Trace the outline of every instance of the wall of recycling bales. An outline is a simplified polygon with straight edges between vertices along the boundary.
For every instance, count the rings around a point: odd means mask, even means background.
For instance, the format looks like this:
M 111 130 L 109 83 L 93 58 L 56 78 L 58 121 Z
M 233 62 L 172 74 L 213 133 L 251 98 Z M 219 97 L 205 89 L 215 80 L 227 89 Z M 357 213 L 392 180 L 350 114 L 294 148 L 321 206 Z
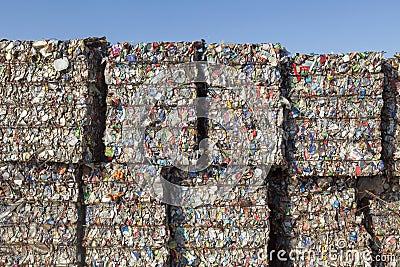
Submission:
M 387 59 L 379 52 L 316 55 L 290 54 L 279 44 L 207 44 L 204 40 L 190 42 L 118 43 L 110 45 L 105 38 L 89 38 L 80 40 L 0 41 L 0 201 L 0 266 L 325 266 L 371 266 L 372 258 L 343 259 L 343 254 L 356 252 L 377 255 L 399 255 L 399 169 L 397 101 L 400 84 L 398 58 Z M 191 155 L 205 136 L 217 144 L 208 167 L 200 170 L 175 168 L 170 156 L 171 143 L 179 145 L 179 150 Z M 230 193 L 212 197 L 200 187 L 228 179 L 235 170 L 229 163 L 243 155 L 237 147 L 245 136 L 250 136 L 250 151 Z M 180 186 L 199 188 L 200 195 L 179 193 L 153 186 L 160 177 Z M 282 263 L 270 252 L 280 250 L 289 252 L 315 251 L 318 257 L 298 258 Z M 185 109 L 203 97 L 207 107 L 206 114 L 210 119 L 200 118 L 198 109 Z M 233 129 L 241 129 L 245 134 L 228 133 Z M 194 205 L 178 206 L 176 200 Z M 380 262 L 385 266 L 397 266 L 392 262 Z

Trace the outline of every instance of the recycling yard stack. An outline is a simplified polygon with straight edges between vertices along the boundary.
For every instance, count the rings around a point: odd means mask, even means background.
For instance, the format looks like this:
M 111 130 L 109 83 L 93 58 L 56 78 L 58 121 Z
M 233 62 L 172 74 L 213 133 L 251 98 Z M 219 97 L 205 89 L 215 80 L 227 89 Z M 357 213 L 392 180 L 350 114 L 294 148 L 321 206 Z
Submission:
M 110 46 L 105 37 L 73 40 L 0 41 L 0 220 L 0 266 L 317 266 L 371 266 L 373 259 L 362 255 L 381 256 L 381 265 L 393 267 L 397 264 L 390 255 L 398 257 L 400 220 L 399 205 L 399 190 L 398 103 L 400 83 L 399 74 L 400 66 L 399 57 L 384 59 L 381 52 L 311 55 L 289 54 L 280 44 L 229 44 L 200 41 L 187 42 L 117 43 Z M 297 258 L 285 262 L 278 261 L 276 254 L 279 249 Z M 214 146 L 210 149 L 202 147 L 204 141 Z M 208 160 L 204 166 L 199 158 Z

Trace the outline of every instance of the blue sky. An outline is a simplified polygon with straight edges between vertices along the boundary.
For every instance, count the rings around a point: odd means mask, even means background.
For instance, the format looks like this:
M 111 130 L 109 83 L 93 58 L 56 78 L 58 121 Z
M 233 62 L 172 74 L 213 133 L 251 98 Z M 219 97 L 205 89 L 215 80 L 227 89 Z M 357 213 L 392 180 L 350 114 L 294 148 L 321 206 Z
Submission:
M 239 43 L 244 42 L 279 42 L 291 52 L 310 53 L 319 53 L 359 51 L 367 51 L 372 50 L 389 52 L 384 56 L 389 57 L 395 52 L 400 50 L 400 0 L 336 0 L 326 1 L 322 0 L 274 1 L 267 0 L 227 1 L 210 0 L 198 1 L 158 1 L 154 0 L 140 1 L 106 1 L 102 0 L 94 1 L 77 0 L 61 1 L 34 0 L 36 1 L 1 0 L 0 38 L 13 39 L 68 39 L 93 36 L 106 36 L 110 42 L 125 41 L 133 42 L 197 40 L 203 38 L 209 43 L 222 41 Z

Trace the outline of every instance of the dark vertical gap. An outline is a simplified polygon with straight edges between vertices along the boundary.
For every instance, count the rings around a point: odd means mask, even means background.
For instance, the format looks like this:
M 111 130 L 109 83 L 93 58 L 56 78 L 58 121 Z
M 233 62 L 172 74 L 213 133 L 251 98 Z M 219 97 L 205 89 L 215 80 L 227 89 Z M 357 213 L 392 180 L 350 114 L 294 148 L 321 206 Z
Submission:
M 106 63 L 101 63 L 107 54 L 107 47 L 109 44 L 104 36 L 103 38 L 93 39 L 89 38 L 85 40 L 85 44 L 92 47 L 95 51 L 93 51 L 93 60 L 95 61 L 95 65 L 99 67 L 94 70 L 97 76 L 94 84 L 99 91 L 94 97 L 91 109 L 92 123 L 92 136 L 94 145 L 92 158 L 90 163 L 95 163 L 93 164 L 104 162 L 107 160 L 105 156 L 105 146 L 103 137 L 106 127 L 106 116 L 107 108 L 106 99 L 108 91 L 108 87 L 106 83 L 104 74 L 106 66 Z M 76 204 L 78 214 L 77 231 L 77 249 L 76 262 L 79 267 L 87 266 L 86 261 L 86 249 L 83 245 L 85 233 L 86 222 L 85 185 L 83 179 L 83 169 L 85 165 L 81 162 L 78 167 L 77 179 L 78 187 L 78 201 Z M 90 86 L 90 81 L 87 85 Z
M 84 235 L 85 235 L 84 231 L 84 227 L 86 218 L 86 207 L 84 203 L 84 189 L 83 191 L 84 186 L 82 176 L 82 166 L 79 166 L 78 169 L 77 177 L 76 177 L 78 185 L 78 201 L 76 204 L 78 214 L 77 229 L 77 257 L 76 259 L 77 265 L 81 267 L 85 265 L 85 261 L 86 251 L 83 245 Z
M 171 205 L 166 204 L 166 229 L 168 229 L 168 234 L 169 238 L 167 243 L 168 247 L 169 255 L 168 253 L 168 258 L 167 260 L 168 266 L 172 266 L 173 257 L 171 254 L 172 252 L 170 244 L 173 240 L 174 239 L 171 234 L 172 234 L 172 230 L 170 224 L 171 206 Z
M 292 157 L 290 153 L 293 143 L 290 139 L 290 128 L 289 117 L 290 107 L 286 105 L 282 101 L 283 117 L 283 138 L 281 146 L 282 156 L 288 166 L 273 166 L 267 177 L 268 191 L 268 205 L 270 209 L 270 233 L 268 246 L 269 266 L 274 267 L 291 266 L 292 262 L 282 262 L 277 259 L 277 252 L 283 250 L 289 253 L 289 238 L 287 235 L 287 231 L 283 228 L 285 224 L 285 220 L 287 216 L 286 211 L 286 207 L 281 207 L 281 203 L 286 203 L 289 198 L 288 194 L 287 183 L 288 171 L 287 169 L 290 165 Z M 291 65 L 291 59 L 285 51 L 282 51 L 280 68 L 281 78 L 279 89 L 282 97 L 290 101 L 290 82 L 289 69 Z
M 200 142 L 204 139 L 208 137 L 208 117 L 207 119 L 208 109 L 207 104 L 204 98 L 206 98 L 208 93 L 207 84 L 204 82 L 195 82 L 196 90 L 196 96 L 198 101 L 196 106 L 197 110 L 196 109 L 197 114 L 205 114 L 201 117 L 197 117 L 197 148 Z M 196 48 L 194 57 L 194 61 L 205 61 L 203 57 L 205 46 L 204 40 L 196 43 Z M 197 69 L 199 70 L 196 81 L 204 80 L 205 76 L 201 69 Z
M 99 103 L 96 111 L 100 113 L 100 115 L 97 115 L 98 121 L 97 120 L 98 126 L 97 131 L 95 131 L 99 134 L 95 136 L 96 147 L 94 151 L 95 155 L 94 156 L 94 162 L 102 162 L 106 161 L 104 140 L 103 139 L 106 128 L 107 105 L 106 100 L 108 92 L 108 87 L 106 83 L 104 74 L 106 66 L 106 63 L 102 63 L 98 78 L 96 82 L 97 88 L 100 88 L 100 94 L 98 98 Z
M 267 178 L 268 182 L 268 205 L 270 209 L 270 233 L 268 245 L 269 265 L 270 267 L 274 267 L 291 266 L 291 262 L 282 262 L 277 259 L 277 255 L 278 251 L 283 250 L 289 253 L 288 246 L 288 237 L 286 233 L 285 229 L 282 228 L 285 222 L 285 219 L 287 215 L 285 207 L 281 207 L 281 203 L 285 203 L 288 198 L 287 184 L 284 178 L 285 174 L 281 168 L 277 168 L 270 171 Z
M 196 92 L 197 100 L 198 100 L 196 109 L 198 115 L 199 114 L 203 114 L 206 116 L 202 117 L 197 117 L 197 148 L 199 147 L 199 143 L 204 139 L 208 138 L 208 119 L 206 115 L 208 114 L 207 108 L 207 104 L 205 100 L 207 96 L 207 85 L 204 83 L 197 82 L 199 83 L 195 83 L 196 87 Z
M 382 158 L 384 162 L 386 178 L 389 180 L 393 175 L 394 164 L 393 160 L 393 156 L 395 144 L 394 143 L 396 130 L 397 126 L 394 120 L 396 116 L 397 112 L 396 97 L 396 90 L 395 85 L 392 84 L 397 77 L 397 70 L 394 69 L 388 61 L 384 61 L 382 65 L 382 70 L 384 75 L 383 90 L 382 94 L 383 102 L 383 106 L 381 116 L 381 129 L 380 127 L 382 142 Z
M 373 228 L 373 224 L 372 217 L 370 211 L 369 204 L 369 200 L 372 198 L 368 196 L 365 196 L 361 198 L 357 197 L 357 205 L 362 213 L 364 214 L 364 218 L 362 223 L 364 226 L 367 232 L 370 234 L 371 238 L 369 245 L 371 249 L 372 253 L 372 259 L 376 259 L 377 255 L 381 254 L 379 249 L 380 245 L 379 239 L 377 239 L 374 233 Z M 372 266 L 376 267 L 380 265 L 377 262 L 373 261 Z M 358 197 L 361 194 L 357 194 Z

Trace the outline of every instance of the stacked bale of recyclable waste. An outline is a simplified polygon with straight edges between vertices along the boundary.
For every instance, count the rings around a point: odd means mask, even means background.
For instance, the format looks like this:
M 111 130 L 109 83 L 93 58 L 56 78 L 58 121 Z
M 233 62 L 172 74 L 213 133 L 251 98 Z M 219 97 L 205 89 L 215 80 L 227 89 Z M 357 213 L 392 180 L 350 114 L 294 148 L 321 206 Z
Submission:
M 166 245 L 168 238 L 168 229 L 165 221 L 166 215 L 165 205 L 161 205 L 160 203 L 138 187 L 126 165 L 111 162 L 107 163 L 99 163 L 83 168 L 83 179 L 86 209 L 85 222 L 85 235 L 82 243 L 86 250 L 86 263 L 91 266 L 101 266 L 109 264 L 116 264 L 120 266 L 165 266 L 168 259 L 168 251 Z
M 364 216 L 357 205 L 355 182 L 350 179 L 331 177 L 310 177 L 306 179 L 291 177 L 287 177 L 282 180 L 271 183 L 271 190 L 276 193 L 271 204 L 275 211 L 274 215 L 271 219 L 273 223 L 271 227 L 275 231 L 273 235 L 278 236 L 275 246 L 277 251 L 282 250 L 286 253 L 283 257 L 296 266 L 307 266 L 314 264 L 330 266 L 364 266 L 370 264 L 371 251 L 369 245 L 370 235 L 363 225 Z
M 97 110 L 101 103 L 101 96 L 104 92 L 100 91 L 102 74 L 101 63 L 103 54 L 98 48 L 102 41 L 95 38 L 89 39 L 62 41 L 53 40 L 37 41 L 1 41 L 1 67 L 0 76 L 1 90 L 3 97 L 1 101 L 1 116 L 2 142 L 0 159 L 4 162 L 11 161 L 26 161 L 32 159 L 43 161 L 70 162 L 92 161 L 101 149 L 101 135 L 100 122 L 102 113 Z
M 1 199 L 1 212 L 0 229 L 1 233 L 0 248 L 1 261 L 7 266 L 16 265 L 34 266 L 36 264 L 46 266 L 56 265 L 63 266 L 68 266 L 75 263 L 77 256 L 77 229 L 78 215 L 76 203 L 78 199 L 77 167 L 72 164 L 47 163 L 43 164 L 31 163 L 3 163 L 1 167 L 0 195 Z
M 266 188 L 261 188 L 257 191 L 250 194 L 246 191 L 246 185 L 237 186 L 235 191 L 231 192 L 232 197 L 231 201 L 220 201 L 211 205 L 200 206 L 196 207 L 172 207 L 170 211 L 171 239 L 172 266 L 209 266 L 213 265 L 230 266 L 246 265 L 251 266 L 268 266 L 269 215 L 269 211 L 266 198 L 267 194 Z
M 290 71 L 290 88 L 289 97 L 292 105 L 288 120 L 289 141 L 288 158 L 291 173 L 303 176 L 370 176 L 380 174 L 383 169 L 383 163 L 381 159 L 381 135 L 380 131 L 381 113 L 383 105 L 383 73 L 381 69 L 382 53 L 371 52 L 367 53 L 336 54 L 328 55 L 298 55 L 294 57 Z
M 266 124 L 265 129 L 268 129 L 268 136 L 275 136 L 275 142 L 271 143 L 272 148 L 267 160 L 268 162 L 278 166 L 282 164 L 284 151 L 283 140 L 283 120 L 282 97 L 287 94 L 282 75 L 283 62 L 286 62 L 288 53 L 279 43 L 275 44 L 268 43 L 254 44 L 234 44 L 214 43 L 207 46 L 204 56 L 207 63 L 225 66 L 226 71 L 225 75 L 215 77 L 211 75 L 209 83 L 212 86 L 222 89 L 233 91 L 237 93 L 242 92 L 251 95 L 246 99 L 253 101 L 257 99 L 260 106 L 255 106 L 248 102 L 258 119 L 264 119 L 258 123 Z M 247 90 L 241 90 L 232 86 L 239 86 L 239 81 L 243 83 L 242 86 L 247 86 Z

